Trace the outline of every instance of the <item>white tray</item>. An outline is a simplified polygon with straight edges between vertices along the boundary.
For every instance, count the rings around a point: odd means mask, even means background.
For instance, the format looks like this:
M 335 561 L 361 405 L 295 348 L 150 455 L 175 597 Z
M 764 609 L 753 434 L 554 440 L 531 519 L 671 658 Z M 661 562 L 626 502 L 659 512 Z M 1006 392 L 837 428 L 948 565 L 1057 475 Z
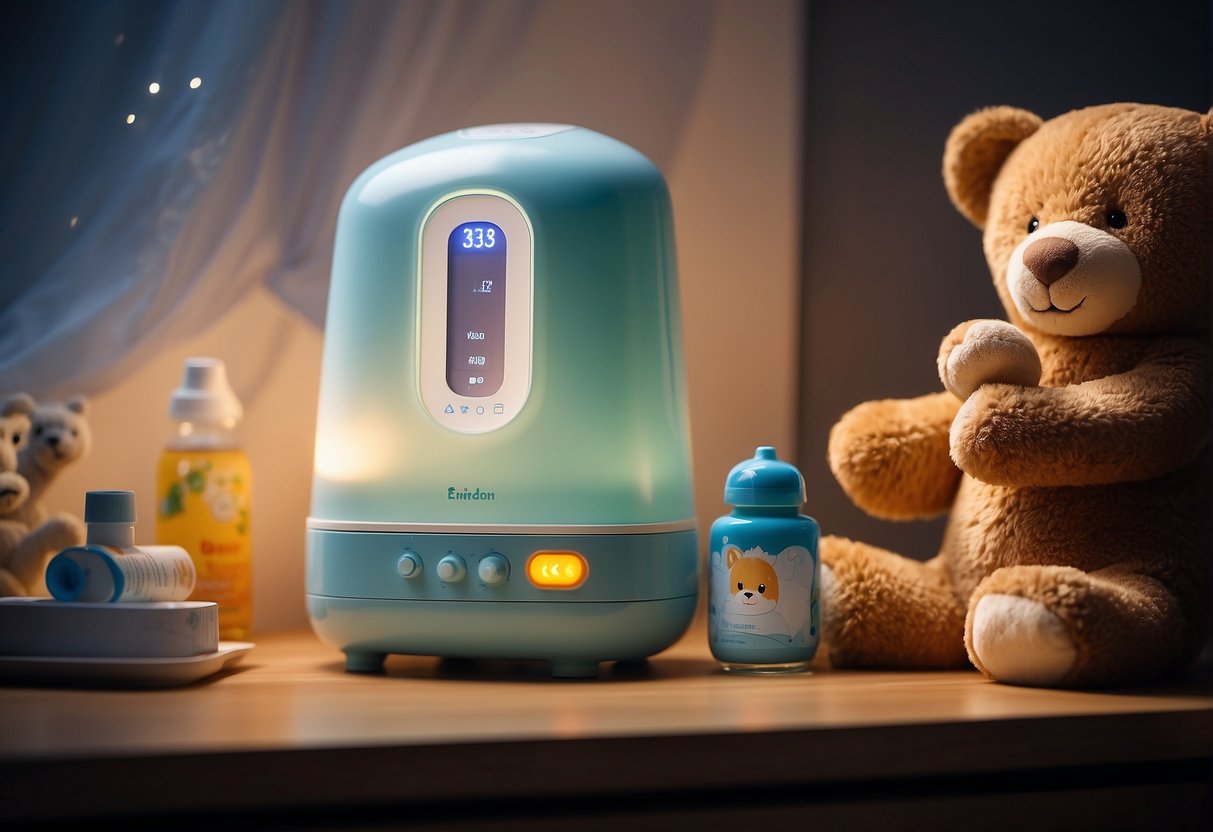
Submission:
M 184 657 L 128 658 L 42 656 L 0 656 L 0 678 L 28 682 L 66 682 L 76 686 L 139 687 L 162 687 L 186 684 L 206 677 L 239 662 L 255 645 L 248 642 L 220 642 L 216 652 Z
M 194 657 L 212 654 L 219 648 L 218 605 L 211 601 L 105 603 L 95 602 L 68 602 L 38 597 L 0 597 L 0 656 L 138 659 Z

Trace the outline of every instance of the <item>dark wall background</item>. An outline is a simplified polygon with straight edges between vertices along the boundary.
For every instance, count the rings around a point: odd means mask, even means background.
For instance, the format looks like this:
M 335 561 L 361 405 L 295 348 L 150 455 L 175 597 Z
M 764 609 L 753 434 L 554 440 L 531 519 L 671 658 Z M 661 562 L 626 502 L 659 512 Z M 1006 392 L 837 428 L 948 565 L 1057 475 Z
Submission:
M 941 389 L 934 365 L 940 339 L 960 320 L 1003 316 L 982 253 L 980 232 L 953 210 L 940 173 L 944 144 L 950 128 L 972 110 L 997 103 L 1025 107 L 1046 118 L 1086 105 L 1133 100 L 1205 111 L 1211 106 L 1210 13 L 1208 0 L 1077 2 L 1072 0 L 1036 5 L 929 0 L 921 3 L 812 0 L 808 7 L 805 116 L 803 294 L 799 460 L 809 493 L 805 511 L 820 520 L 824 531 L 857 538 L 922 559 L 935 554 L 944 521 L 892 523 L 868 517 L 850 503 L 829 472 L 825 455 L 829 428 L 845 410 L 866 399 L 912 396 Z

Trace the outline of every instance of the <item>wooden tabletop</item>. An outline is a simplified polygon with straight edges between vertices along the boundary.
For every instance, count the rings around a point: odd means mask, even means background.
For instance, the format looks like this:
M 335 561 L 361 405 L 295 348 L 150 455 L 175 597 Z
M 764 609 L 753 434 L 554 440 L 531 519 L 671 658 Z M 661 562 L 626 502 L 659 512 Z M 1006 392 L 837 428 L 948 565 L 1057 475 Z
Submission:
M 1027 771 L 1066 771 L 1093 767 L 1191 764 L 1213 757 L 1213 697 L 1203 671 L 1179 683 L 1140 689 L 1094 692 L 1036 690 L 989 683 L 976 672 L 864 672 L 831 670 L 819 656 L 811 672 L 781 677 L 734 676 L 718 671 L 708 652 L 702 624 L 698 620 L 680 643 L 641 666 L 603 665 L 598 680 L 554 680 L 543 663 L 443 661 L 428 657 L 391 656 L 382 675 L 346 673 L 342 655 L 307 632 L 265 634 L 238 666 L 189 685 L 149 690 L 50 687 L 9 681 L 0 690 L 0 820 L 24 820 L 385 805 L 401 806 L 575 795 L 603 796 L 691 790 L 766 788 L 782 783 L 821 788 L 848 783 L 886 784 L 933 778 L 968 778 Z M 71 783 L 72 801 L 62 800 L 65 783 Z

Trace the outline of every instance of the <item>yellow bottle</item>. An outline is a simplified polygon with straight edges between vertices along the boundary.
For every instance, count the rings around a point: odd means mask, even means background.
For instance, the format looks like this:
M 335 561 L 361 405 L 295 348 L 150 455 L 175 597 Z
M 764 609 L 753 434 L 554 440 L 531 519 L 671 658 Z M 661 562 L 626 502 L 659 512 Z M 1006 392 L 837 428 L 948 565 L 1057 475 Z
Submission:
M 161 453 L 157 476 L 156 543 L 182 546 L 192 557 L 198 576 L 191 600 L 218 602 L 220 640 L 248 640 L 252 630 L 251 498 L 252 474 L 248 458 L 241 449 L 234 429 L 243 415 L 242 406 L 228 383 L 224 362 L 213 358 L 186 359 L 183 385 L 173 392 L 169 408 L 171 418 L 177 422 L 177 434 Z

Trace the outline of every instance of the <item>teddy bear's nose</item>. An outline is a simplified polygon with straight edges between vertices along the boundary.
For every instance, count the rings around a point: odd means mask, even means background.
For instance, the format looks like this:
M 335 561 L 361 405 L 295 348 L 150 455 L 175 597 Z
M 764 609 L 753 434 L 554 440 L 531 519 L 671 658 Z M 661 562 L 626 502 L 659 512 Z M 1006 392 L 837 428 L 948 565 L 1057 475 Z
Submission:
M 1060 279 L 1076 265 L 1079 258 L 1080 250 L 1074 243 L 1067 239 L 1058 237 L 1046 237 L 1034 242 L 1024 251 L 1023 262 L 1040 283 L 1048 286 Z

